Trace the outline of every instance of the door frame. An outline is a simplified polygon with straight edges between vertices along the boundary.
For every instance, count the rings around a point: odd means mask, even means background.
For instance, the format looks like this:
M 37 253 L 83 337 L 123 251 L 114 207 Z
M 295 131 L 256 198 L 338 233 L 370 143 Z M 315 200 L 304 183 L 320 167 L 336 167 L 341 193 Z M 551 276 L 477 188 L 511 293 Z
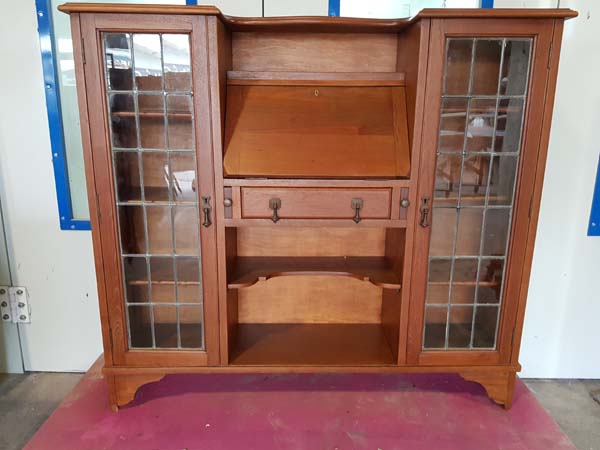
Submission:
M 206 17 L 197 15 L 179 15 L 175 16 L 119 14 L 85 13 L 71 15 L 76 74 L 88 192 L 105 355 L 105 366 L 135 366 L 139 367 L 166 366 L 201 366 L 219 365 L 218 303 L 216 240 L 216 221 L 209 227 L 200 227 L 204 318 L 203 323 L 205 350 L 129 350 L 121 264 L 116 201 L 112 167 L 112 154 L 103 65 L 101 32 L 190 33 L 190 45 L 194 99 L 194 124 L 198 186 L 198 203 L 202 195 L 215 199 L 208 77 L 207 31 Z M 203 223 L 200 216 L 197 223 Z
M 433 19 L 431 23 L 425 108 L 434 126 L 424 127 L 421 151 L 421 169 L 418 184 L 418 198 L 428 197 L 433 198 L 437 146 L 439 129 L 446 38 L 467 37 L 528 37 L 533 38 L 528 89 L 523 122 L 523 127 L 508 252 L 506 259 L 506 269 L 495 350 L 423 350 L 422 345 L 431 226 L 424 228 L 415 223 L 415 247 L 413 263 L 413 281 L 411 285 L 411 298 L 407 358 L 408 364 L 423 365 L 489 365 L 517 363 L 518 345 L 520 338 L 536 227 L 531 227 L 531 219 L 536 222 L 539 205 L 535 195 L 540 195 L 550 123 L 547 119 L 549 95 L 553 97 L 553 86 L 548 84 L 552 77 L 551 69 L 553 60 L 551 48 L 559 49 L 562 20 L 506 19 L 502 20 L 480 18 L 476 19 Z

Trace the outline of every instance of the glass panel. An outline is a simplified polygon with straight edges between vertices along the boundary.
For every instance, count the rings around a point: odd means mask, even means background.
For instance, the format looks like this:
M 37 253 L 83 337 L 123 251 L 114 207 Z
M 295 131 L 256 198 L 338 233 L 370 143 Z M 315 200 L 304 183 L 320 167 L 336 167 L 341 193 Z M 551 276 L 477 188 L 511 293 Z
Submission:
M 146 208 L 148 228 L 148 241 L 149 253 L 154 254 L 174 254 L 173 243 L 171 210 L 171 206 L 150 206 Z
M 493 159 L 490 178 L 488 204 L 493 205 L 503 205 L 510 206 L 512 201 L 516 175 L 516 170 L 518 161 L 517 156 L 500 155 L 496 155 Z
M 105 60 L 108 82 L 108 87 L 112 90 L 132 90 L 133 86 L 132 69 L 131 42 L 131 35 L 127 33 L 108 33 L 104 35 L 105 55 Z
M 470 101 L 469 112 L 469 116 L 467 132 L 466 150 L 472 152 L 478 151 L 491 152 L 493 143 L 496 107 L 497 102 L 497 98 L 489 99 L 474 98 Z
M 502 98 L 499 102 L 494 151 L 499 152 L 518 152 L 520 148 L 522 126 L 523 108 L 523 98 Z
M 143 167 L 144 189 L 145 200 L 148 202 L 166 202 L 170 200 L 169 189 L 169 173 L 168 156 L 166 152 L 145 152 L 141 154 Z
M 476 309 L 473 331 L 473 348 L 494 348 L 495 346 L 496 326 L 497 328 L 498 312 L 499 308 L 496 306 L 478 306 Z
M 486 189 L 488 182 L 490 159 L 489 155 L 470 154 L 465 157 L 461 183 L 461 206 L 483 206 L 485 203 Z
M 194 154 L 190 153 L 172 153 L 170 159 L 173 196 L 173 201 L 178 202 L 193 202 L 196 198 L 196 167 Z
M 192 124 L 192 108 L 193 108 L 191 96 L 187 95 L 167 95 L 168 126 L 169 149 L 193 149 L 194 134 Z
M 448 347 L 453 348 L 467 348 L 470 346 L 471 338 L 471 325 L 473 313 L 473 306 L 462 306 L 454 307 L 450 307 L 448 333 Z
M 115 176 L 117 187 L 117 197 L 120 202 L 141 201 L 141 195 L 139 171 L 139 158 L 137 152 L 115 152 Z
M 154 321 L 154 330 L 156 343 L 156 347 L 161 348 L 178 348 L 178 322 L 177 318 L 178 308 L 170 305 L 156 305 L 153 307 Z
M 135 82 L 138 90 L 148 90 L 159 91 L 163 90 L 162 70 L 161 49 L 160 36 L 156 34 L 133 34 L 133 47 L 135 55 Z
M 115 148 L 137 148 L 137 130 L 134 97 L 132 94 L 109 94 L 109 105 L 111 113 L 111 120 L 112 142 Z
M 464 139 L 465 130 L 466 126 L 468 98 L 446 98 L 442 100 L 442 106 L 440 122 L 439 149 L 440 152 L 459 152 L 463 151 Z
M 164 71 L 165 73 L 165 89 L 168 91 L 191 91 L 190 48 L 188 35 L 163 34 L 163 43 Z
M 482 254 L 486 256 L 503 256 L 505 255 L 511 209 L 505 208 L 497 209 L 489 209 L 486 211 L 485 222 L 485 229 L 483 239 L 483 245 Z
M 138 94 L 139 122 L 141 147 L 148 149 L 166 149 L 165 134 L 165 120 L 164 95 L 146 94 Z
M 200 249 L 199 244 L 199 227 L 197 209 L 193 207 L 183 206 L 176 206 L 173 208 L 174 212 L 175 244 L 176 252 L 179 255 L 198 255 Z
M 526 90 L 530 56 L 531 42 L 529 39 L 525 40 L 512 40 L 510 39 L 506 41 L 506 46 L 504 52 L 502 73 L 500 87 L 500 95 L 524 95 Z
M 446 307 L 433 307 L 427 306 L 425 312 L 424 347 L 427 348 L 441 348 L 445 347 L 446 335 L 446 327 L 448 308 Z
M 487 303 L 498 304 L 500 301 L 500 293 L 501 289 L 504 265 L 504 259 L 485 259 L 481 259 L 480 264 L 478 282 L 478 286 L 477 303 Z
M 121 240 L 121 247 L 124 254 L 142 254 L 146 252 L 145 232 L 144 221 L 144 212 L 142 206 L 121 206 L 118 208 L 119 212 L 119 217 Z
M 151 308 L 147 306 L 132 305 L 128 307 L 128 316 L 130 332 L 130 346 L 133 348 L 151 348 L 153 345 L 152 326 L 151 313 Z
M 181 335 L 181 348 L 203 348 L 203 338 L 202 325 L 203 321 L 202 316 L 202 308 L 199 306 L 181 306 L 179 309 L 180 331 Z
M 451 304 L 473 304 L 475 299 L 475 289 L 477 277 L 478 260 L 474 258 L 470 258 L 468 259 L 455 259 L 454 264 L 451 300 Z
M 423 348 L 457 349 L 494 348 L 497 330 L 497 320 L 501 305 L 509 236 L 518 166 L 531 53 L 531 39 L 477 38 L 447 40 L 440 122 L 431 223 L 428 276 Z
M 481 240 L 481 232 L 483 217 L 483 208 L 461 208 L 459 214 L 458 227 L 456 237 L 456 245 L 455 254 L 462 256 L 475 256 L 479 255 Z
M 431 259 L 429 266 L 429 283 L 427 289 L 427 303 L 432 304 L 447 304 L 449 299 L 449 292 L 451 268 L 451 259 Z
M 448 39 L 447 44 L 446 69 L 444 91 L 445 95 L 464 95 L 468 94 L 469 88 L 469 79 L 468 75 L 470 70 L 472 55 L 473 39 Z
M 103 33 L 107 87 L 119 225 L 119 236 L 123 253 L 122 265 L 130 344 L 131 348 L 203 349 L 203 305 L 200 248 L 200 236 L 195 149 L 189 34 Z
M 126 292 L 126 300 L 130 303 L 145 303 L 149 301 L 149 294 L 148 277 L 146 259 L 142 257 L 124 257 L 122 264 L 123 264 L 124 280 L 127 287 Z
M 474 95 L 497 95 L 498 91 L 498 85 L 503 39 L 477 39 L 475 42 L 475 53 L 471 93 Z
M 460 184 L 462 165 L 462 156 L 459 154 L 439 154 L 436 166 L 436 173 L 434 197 L 434 202 L 435 206 L 456 206 L 458 202 L 458 197 Z
M 455 227 L 457 215 L 457 209 L 453 208 L 433 208 L 432 213 L 432 219 L 430 243 L 430 256 L 452 256 L 454 252 L 454 241 Z

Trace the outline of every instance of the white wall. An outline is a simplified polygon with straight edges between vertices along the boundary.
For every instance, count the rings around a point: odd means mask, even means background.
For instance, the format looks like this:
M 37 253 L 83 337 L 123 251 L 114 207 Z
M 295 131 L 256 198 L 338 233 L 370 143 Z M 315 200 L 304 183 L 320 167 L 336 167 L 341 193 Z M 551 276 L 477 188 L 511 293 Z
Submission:
M 545 180 L 532 271 L 521 352 L 522 377 L 600 378 L 600 284 L 600 237 L 586 237 L 600 147 L 600 141 L 597 136 L 600 123 L 600 38 L 600 3 L 583 0 L 561 0 L 560 6 L 579 10 L 579 17 L 566 22 L 565 26 Z M 496 0 L 495 7 L 503 7 L 505 2 Z M 549 6 L 556 6 L 556 2 L 542 2 Z
M 31 301 L 32 323 L 20 326 L 26 370 L 57 371 L 86 370 L 102 351 L 91 239 L 90 232 L 63 231 L 59 229 L 56 194 L 52 171 L 51 154 L 37 28 L 35 5 L 33 0 L 18 1 L 2 0 L 0 4 L 0 91 L 0 190 L 5 216 L 9 254 L 14 284 L 27 286 Z

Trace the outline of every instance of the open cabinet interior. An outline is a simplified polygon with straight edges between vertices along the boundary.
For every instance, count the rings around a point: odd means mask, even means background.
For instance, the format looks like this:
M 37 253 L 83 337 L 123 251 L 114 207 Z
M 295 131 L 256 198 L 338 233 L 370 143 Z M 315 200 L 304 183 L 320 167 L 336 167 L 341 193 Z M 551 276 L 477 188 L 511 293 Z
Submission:
M 245 227 L 241 228 L 227 228 L 227 299 L 229 346 L 229 363 L 235 365 L 364 365 L 395 364 L 398 353 L 398 335 L 402 270 L 404 229 L 365 228 L 361 229 L 339 228 L 287 228 Z

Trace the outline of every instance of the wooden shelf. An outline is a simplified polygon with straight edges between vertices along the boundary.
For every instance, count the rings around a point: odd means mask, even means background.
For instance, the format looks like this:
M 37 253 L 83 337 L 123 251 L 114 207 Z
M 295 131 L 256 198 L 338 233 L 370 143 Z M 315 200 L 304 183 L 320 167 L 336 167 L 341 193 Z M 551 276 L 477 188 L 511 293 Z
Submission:
M 249 287 L 260 281 L 264 281 L 277 276 L 318 275 L 332 275 L 353 277 L 364 281 L 368 281 L 377 286 L 389 289 L 401 289 L 401 279 L 383 257 L 238 257 L 235 266 L 228 280 L 228 288 L 233 289 Z
M 230 355 L 230 364 L 257 366 L 284 365 L 309 366 L 313 365 L 338 366 L 395 365 L 394 357 L 384 335 L 383 328 L 380 324 L 237 324 L 236 329 L 237 339 Z
M 268 72 L 246 71 L 229 71 L 227 74 L 227 81 L 228 85 L 294 86 L 405 86 L 405 78 L 404 73 L 393 72 L 367 73 L 302 72 Z

